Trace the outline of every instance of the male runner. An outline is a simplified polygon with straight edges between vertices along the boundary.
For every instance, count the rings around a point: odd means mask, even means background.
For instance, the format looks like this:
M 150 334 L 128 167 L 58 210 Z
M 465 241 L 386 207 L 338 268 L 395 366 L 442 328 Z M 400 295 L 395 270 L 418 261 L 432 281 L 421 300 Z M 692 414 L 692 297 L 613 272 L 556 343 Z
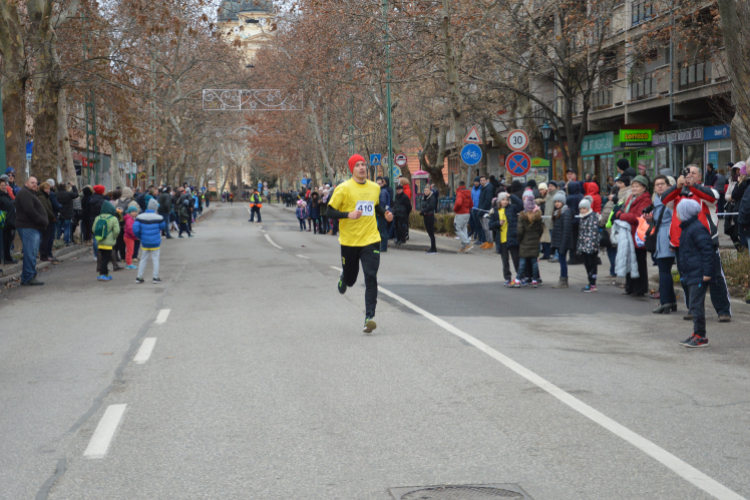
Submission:
M 329 202 L 326 216 L 333 219 L 339 219 L 339 241 L 341 245 L 342 272 L 338 284 L 338 289 L 341 294 L 356 283 L 361 261 L 366 287 L 365 297 L 366 315 L 363 331 L 370 334 L 377 326 L 373 319 L 377 301 L 377 275 L 380 259 L 380 246 L 381 238 L 377 227 L 376 214 L 383 216 L 390 222 L 394 216 L 379 205 L 380 188 L 377 184 L 367 179 L 367 168 L 365 160 L 361 155 L 355 154 L 347 161 L 353 177 L 337 186 Z

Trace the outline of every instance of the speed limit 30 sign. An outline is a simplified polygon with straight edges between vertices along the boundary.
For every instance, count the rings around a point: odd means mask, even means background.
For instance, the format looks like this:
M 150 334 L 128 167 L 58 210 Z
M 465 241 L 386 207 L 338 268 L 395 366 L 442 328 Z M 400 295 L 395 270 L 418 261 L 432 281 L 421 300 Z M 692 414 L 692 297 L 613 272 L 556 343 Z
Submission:
M 509 148 L 514 151 L 520 151 L 525 150 L 529 143 L 529 138 L 526 132 L 519 129 L 517 129 L 510 132 L 507 137 L 507 143 Z

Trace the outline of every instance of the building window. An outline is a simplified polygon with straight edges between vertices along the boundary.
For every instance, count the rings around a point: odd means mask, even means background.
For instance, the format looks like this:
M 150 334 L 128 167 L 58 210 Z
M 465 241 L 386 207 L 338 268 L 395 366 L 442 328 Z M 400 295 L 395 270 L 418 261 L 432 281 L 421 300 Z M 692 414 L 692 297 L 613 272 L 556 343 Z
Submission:
M 708 84 L 711 80 L 710 73 L 710 61 L 699 61 L 687 66 L 680 67 L 680 73 L 679 90 L 685 90 Z
M 653 11 L 651 0 L 634 0 L 632 7 L 632 25 L 637 25 L 641 23 L 650 19 L 652 15 Z
M 592 108 L 595 110 L 605 109 L 613 106 L 613 90 L 611 86 L 593 93 L 592 96 Z

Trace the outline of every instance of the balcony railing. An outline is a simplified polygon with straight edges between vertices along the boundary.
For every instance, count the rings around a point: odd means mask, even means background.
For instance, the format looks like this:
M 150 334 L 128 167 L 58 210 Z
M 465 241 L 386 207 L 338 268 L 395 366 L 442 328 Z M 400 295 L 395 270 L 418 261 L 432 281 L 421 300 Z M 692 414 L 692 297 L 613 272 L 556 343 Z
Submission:
M 681 67 L 680 69 L 679 90 L 686 90 L 708 84 L 711 82 L 711 65 L 710 61 L 698 61 L 686 67 Z
M 610 85 L 610 87 L 600 90 L 591 94 L 591 105 L 593 110 L 599 110 L 613 107 L 613 89 Z
M 636 101 L 649 98 L 657 95 L 653 72 L 647 72 L 637 77 L 629 84 L 630 94 L 630 101 Z

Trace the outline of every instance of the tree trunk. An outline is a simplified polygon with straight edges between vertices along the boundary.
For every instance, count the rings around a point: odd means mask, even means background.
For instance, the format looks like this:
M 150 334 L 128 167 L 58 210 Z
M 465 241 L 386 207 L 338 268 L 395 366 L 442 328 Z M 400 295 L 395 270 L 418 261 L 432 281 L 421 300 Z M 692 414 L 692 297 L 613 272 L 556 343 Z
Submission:
M 60 155 L 62 179 L 63 183 L 71 183 L 71 185 L 77 185 L 77 180 L 68 131 L 68 119 L 66 93 L 65 89 L 61 89 L 59 95 L 58 108 L 58 142 Z M 118 163 L 114 162 L 116 168 Z
M 16 184 L 22 185 L 26 177 L 26 155 L 25 151 L 26 137 L 26 109 L 25 94 L 27 78 L 27 66 L 23 41 L 26 37 L 25 30 L 21 22 L 18 10 L 18 4 L 5 1 L 0 1 L 0 50 L 3 55 L 3 73 L 0 77 L 2 88 L 2 108 L 4 120 L 6 159 L 7 165 L 14 168 L 16 172 Z

